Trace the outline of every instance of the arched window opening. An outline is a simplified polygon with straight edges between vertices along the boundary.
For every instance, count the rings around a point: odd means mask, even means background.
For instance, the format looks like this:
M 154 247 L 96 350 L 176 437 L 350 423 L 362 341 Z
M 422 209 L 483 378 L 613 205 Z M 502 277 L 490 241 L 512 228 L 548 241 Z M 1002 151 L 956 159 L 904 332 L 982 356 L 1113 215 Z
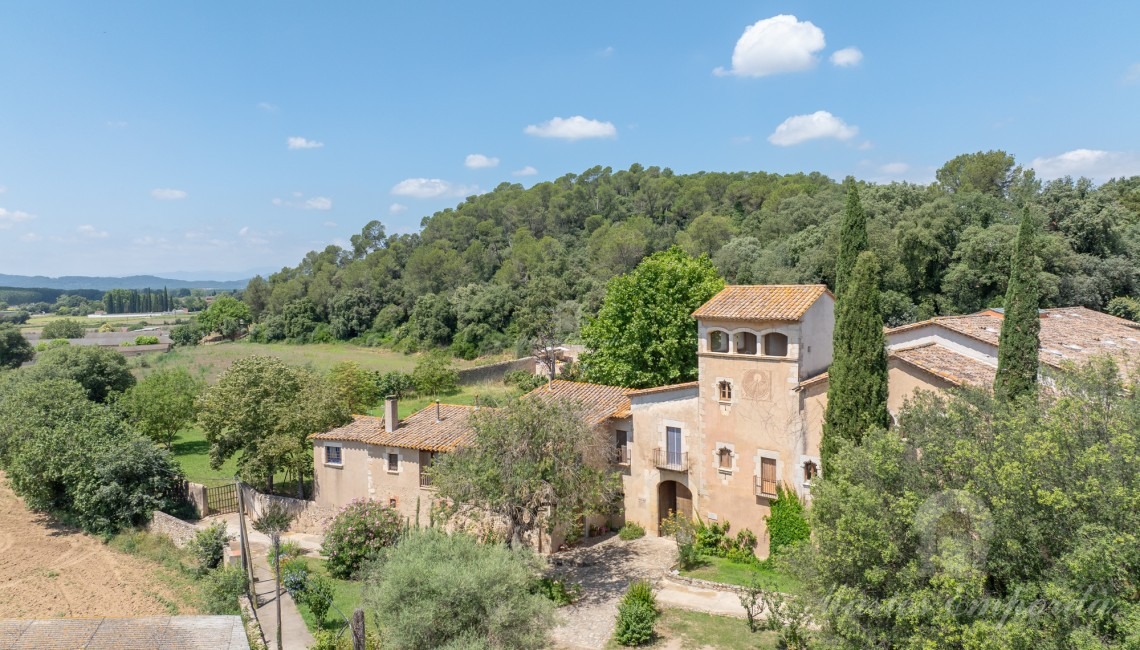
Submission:
M 763 336 L 763 353 L 765 356 L 786 357 L 788 352 L 788 339 L 786 335 L 779 333 L 770 333 Z
M 708 336 L 709 350 L 712 352 L 716 352 L 727 353 L 729 349 L 729 341 L 727 333 L 722 331 L 715 330 L 710 332 Z
M 757 348 L 757 344 L 756 335 L 748 332 L 741 332 L 734 335 L 736 351 L 737 354 L 747 354 L 752 355 L 756 354 Z
M 818 467 L 814 461 L 806 461 L 803 466 L 805 484 L 810 484 L 813 479 L 818 475 Z

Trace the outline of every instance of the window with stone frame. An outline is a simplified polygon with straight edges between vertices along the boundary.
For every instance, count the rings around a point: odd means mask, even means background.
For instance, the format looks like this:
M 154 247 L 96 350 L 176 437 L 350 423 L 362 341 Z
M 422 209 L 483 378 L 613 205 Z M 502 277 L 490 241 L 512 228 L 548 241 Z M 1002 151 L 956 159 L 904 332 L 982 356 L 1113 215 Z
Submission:
M 781 333 L 770 333 L 763 336 L 763 356 L 785 357 L 788 355 L 788 337 Z
M 721 380 L 718 384 L 718 398 L 720 402 L 732 402 L 732 383 L 727 380 Z
M 709 352 L 726 353 L 729 351 L 729 338 L 726 332 L 718 330 L 709 331 L 708 338 Z
M 723 447 L 718 450 L 718 469 L 723 470 L 732 470 L 732 450 L 726 447 Z
M 808 460 L 803 465 L 804 484 L 810 484 L 813 479 L 818 475 L 818 465 L 813 461 Z
M 399 453 L 387 453 L 387 471 L 392 472 L 399 472 Z
M 734 335 L 735 349 L 735 353 L 740 354 L 755 355 L 757 351 L 757 339 L 756 335 L 750 332 L 739 332 Z

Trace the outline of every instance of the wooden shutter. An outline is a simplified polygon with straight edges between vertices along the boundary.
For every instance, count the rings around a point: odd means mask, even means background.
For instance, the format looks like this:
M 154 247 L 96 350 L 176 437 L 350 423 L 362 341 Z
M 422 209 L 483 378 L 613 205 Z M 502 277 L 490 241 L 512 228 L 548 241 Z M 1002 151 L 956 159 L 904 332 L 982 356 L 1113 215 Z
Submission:
M 777 481 L 776 470 L 777 464 L 776 459 L 763 457 L 761 460 L 761 493 L 765 495 L 776 495 L 776 489 Z

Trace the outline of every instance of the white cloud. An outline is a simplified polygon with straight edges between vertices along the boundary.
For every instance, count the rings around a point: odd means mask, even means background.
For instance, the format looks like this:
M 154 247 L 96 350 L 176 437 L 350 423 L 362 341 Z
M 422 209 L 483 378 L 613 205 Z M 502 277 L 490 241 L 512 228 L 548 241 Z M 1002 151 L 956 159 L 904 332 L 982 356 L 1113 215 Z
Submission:
M 156 188 L 151 191 L 151 196 L 156 199 L 161 200 L 179 200 L 187 198 L 188 194 L 182 190 L 166 188 Z
M 1084 176 L 1099 181 L 1103 181 L 1116 177 L 1140 175 L 1140 153 L 1084 149 L 1077 149 L 1054 156 L 1036 158 L 1029 164 L 1043 179 L 1052 179 L 1067 176 Z
M 331 199 L 327 197 L 319 196 L 307 199 L 303 201 L 293 201 L 276 198 L 272 199 L 272 204 L 276 206 L 299 209 L 325 211 L 332 209 L 333 203 Z M 300 199 L 304 195 L 298 192 L 293 192 L 294 197 Z
M 894 162 L 882 165 L 879 169 L 880 172 L 888 176 L 900 176 L 907 173 L 910 169 L 910 165 L 903 162 Z
M 1130 65 L 1121 79 L 1122 83 L 1126 85 L 1140 83 L 1140 62 Z
M 292 136 L 287 139 L 287 147 L 291 150 L 299 150 L 320 148 L 324 146 L 323 142 L 311 140 L 298 136 Z
M 478 188 L 474 186 L 467 186 L 455 185 L 442 179 L 410 178 L 397 183 L 392 189 L 391 193 L 398 196 L 404 196 L 416 198 L 457 197 L 467 196 L 478 192 Z
M 248 226 L 246 226 L 241 228 L 238 232 L 239 237 L 240 236 L 245 236 L 249 231 L 250 230 Z
M 408 206 L 398 203 L 392 203 L 388 208 L 389 213 L 394 215 L 402 213 L 408 210 Z
M 76 231 L 83 236 L 94 239 L 103 239 L 108 237 L 108 233 L 106 231 L 102 231 L 89 224 L 85 224 L 78 227 Z
M 615 48 L 612 46 L 608 46 L 598 51 L 598 56 L 603 57 L 601 58 L 606 58 L 610 56 L 615 52 Z
M 2 194 L 6 192 L 7 190 L 8 189 L 4 186 L 0 185 L 0 194 Z
M 841 67 L 851 67 L 859 65 L 863 58 L 863 53 L 856 47 L 848 47 L 833 52 L 829 58 L 832 64 Z
M 826 111 L 818 111 L 809 115 L 799 115 L 790 117 L 780 124 L 768 138 L 769 142 L 778 146 L 791 146 L 810 140 L 824 138 L 833 138 L 841 140 L 848 140 L 858 135 L 858 127 L 849 125 L 839 118 Z
M 537 125 L 529 125 L 524 129 L 524 133 L 539 137 L 572 140 L 591 138 L 609 138 L 616 137 L 617 131 L 613 123 L 590 119 L 577 115 L 569 118 L 555 117 L 548 121 Z
M 860 150 L 868 150 L 873 149 L 874 145 L 870 140 L 865 140 L 859 144 L 857 148 Z
M 156 237 L 149 235 L 135 238 L 132 240 L 132 244 L 144 247 L 151 247 L 165 245 L 168 243 L 168 239 L 161 237 Z
M 13 211 L 2 208 L 0 208 L 0 229 L 9 229 L 13 226 L 18 223 L 35 219 L 35 215 L 19 210 Z
M 335 228 L 337 225 L 337 223 L 333 221 L 325 221 L 322 225 L 327 228 Z
M 41 240 L 43 238 L 38 234 L 33 232 L 29 232 L 21 235 L 20 240 L 26 242 L 33 242 Z
M 537 175 L 538 171 L 535 167 L 528 165 L 518 170 L 515 170 L 512 174 L 520 177 Z
M 268 102 L 259 102 L 256 107 L 267 112 L 275 112 L 280 109 L 278 106 Z
M 489 157 L 482 154 L 468 154 L 465 159 L 465 166 L 471 169 L 477 169 L 492 168 L 498 166 L 500 160 L 496 157 Z
M 719 67 L 714 70 L 714 74 L 721 76 L 732 74 L 737 76 L 760 77 L 775 74 L 800 71 L 812 68 L 817 62 L 816 54 L 826 46 L 824 32 L 809 21 L 800 21 L 793 15 L 778 15 L 757 22 L 746 29 L 735 45 L 732 57 L 732 67 L 729 71 Z

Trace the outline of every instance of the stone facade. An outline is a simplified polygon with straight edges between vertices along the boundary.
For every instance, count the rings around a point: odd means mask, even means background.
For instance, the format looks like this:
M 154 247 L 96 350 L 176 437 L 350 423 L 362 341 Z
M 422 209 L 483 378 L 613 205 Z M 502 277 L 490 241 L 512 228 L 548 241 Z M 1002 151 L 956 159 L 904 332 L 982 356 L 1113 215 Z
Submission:
M 198 530 L 193 524 L 159 511 L 154 511 L 150 522 L 146 528 L 148 532 L 165 535 L 171 539 L 177 547 L 183 548 L 194 538 Z

